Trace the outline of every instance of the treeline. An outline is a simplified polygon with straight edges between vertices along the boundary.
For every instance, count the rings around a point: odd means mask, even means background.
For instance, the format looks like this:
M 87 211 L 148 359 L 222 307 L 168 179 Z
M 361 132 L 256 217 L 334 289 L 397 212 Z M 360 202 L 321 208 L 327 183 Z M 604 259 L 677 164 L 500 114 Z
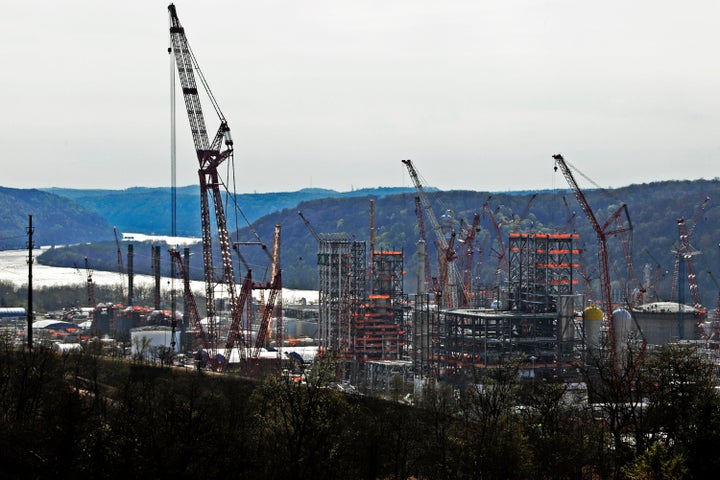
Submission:
M 91 306 L 87 283 L 79 283 L 55 286 L 33 287 L 33 311 L 43 313 L 61 311 L 67 308 L 77 308 Z M 5 281 L 0 281 L 0 307 L 14 307 L 27 306 L 28 295 L 26 285 L 17 286 Z M 94 285 L 93 292 L 95 299 L 95 304 L 102 303 L 118 303 L 127 292 L 121 292 L 120 286 Z M 134 286 L 134 302 L 138 305 L 153 306 L 155 298 L 154 288 L 146 285 Z M 204 314 L 205 308 L 203 292 L 195 292 L 200 313 Z M 168 306 L 173 304 L 169 293 L 166 289 L 161 291 L 161 300 L 163 305 Z
M 627 204 L 633 231 L 624 237 L 609 235 L 608 242 L 612 288 L 619 296 L 640 286 L 647 287 L 647 299 L 676 301 L 681 287 L 687 302 L 692 303 L 688 279 L 673 277 L 680 242 L 677 220 L 682 217 L 689 223 L 696 221 L 690 240 L 694 254 L 692 260 L 703 305 L 712 310 L 716 305 L 720 286 L 713 280 L 720 277 L 720 236 L 716 227 L 720 221 L 720 181 L 715 180 L 661 182 L 635 185 L 613 190 L 588 190 L 585 195 L 599 222 L 604 223 L 623 203 Z M 465 234 L 476 213 L 481 216 L 475 233 L 472 275 L 475 286 L 494 285 L 501 251 L 507 257 L 508 235 L 513 232 L 532 233 L 577 233 L 583 273 L 591 278 L 594 291 L 586 294 L 590 298 L 598 298 L 597 235 L 570 190 L 560 190 L 521 194 L 462 191 L 432 192 L 427 195 L 438 219 L 450 209 L 454 218 L 457 235 L 455 243 L 459 264 L 463 259 Z M 290 288 L 317 288 L 317 242 L 297 214 L 300 209 L 316 231 L 321 233 L 344 232 L 356 239 L 366 241 L 369 249 L 370 229 L 370 199 L 374 202 L 375 249 L 402 250 L 405 254 L 405 291 L 414 293 L 417 283 L 417 243 L 420 237 L 415 207 L 415 193 L 381 197 L 325 199 L 301 203 L 296 209 L 281 211 L 258 219 L 253 226 L 261 237 L 271 239 L 275 224 L 281 224 L 283 279 Z M 424 215 L 424 225 L 433 275 L 437 274 L 436 238 L 430 221 Z M 247 229 L 239 231 L 240 240 L 251 240 L 251 232 Z M 260 261 L 262 256 L 248 252 L 248 261 Z M 484 208 L 485 203 L 497 222 L 497 230 Z M 703 210 L 698 209 L 707 197 L 711 199 Z M 580 273 L 576 271 L 580 289 L 584 286 Z M 628 269 L 627 251 L 632 259 L 632 270 Z
M 33 242 L 35 246 L 58 245 L 95 241 L 112 238 L 112 228 L 100 214 L 71 200 L 37 190 L 19 189 L 0 187 L 0 250 L 27 248 L 29 220 L 29 215 L 33 216 Z
M 152 188 L 134 187 L 123 190 L 94 190 L 51 188 L 46 191 L 62 197 L 66 197 L 99 214 L 123 232 L 170 235 L 172 230 L 171 191 L 166 187 Z M 304 201 L 326 198 L 345 198 L 372 195 L 380 197 L 410 191 L 408 187 L 379 187 L 343 192 L 338 192 L 330 189 L 310 188 L 292 192 L 256 193 L 239 193 L 226 203 L 239 205 L 248 221 L 253 222 L 264 215 L 287 208 L 291 208 Z M 176 231 L 179 236 L 201 237 L 199 185 L 180 187 L 176 189 Z
M 665 346 L 621 375 L 602 360 L 585 373 L 593 406 L 572 396 L 571 385 L 548 380 L 520 381 L 517 368 L 511 362 L 463 388 L 429 385 L 415 396 L 415 407 L 395 402 L 407 393 L 400 377 L 394 380 L 387 400 L 341 393 L 330 386 L 336 370 L 333 362 L 321 362 L 305 372 L 307 383 L 271 376 L 258 383 L 234 376 L 148 365 L 139 357 L 128 363 L 101 357 L 99 345 L 90 344 L 84 353 L 58 355 L 47 349 L 14 349 L 7 340 L 0 344 L 0 461 L 4 478 L 150 478 L 357 479 L 568 479 L 711 478 L 720 466 L 720 400 L 714 390 L 715 371 L 689 346 Z
M 681 288 L 687 303 L 693 302 L 687 277 L 674 276 L 679 245 L 678 218 L 694 224 L 690 241 L 693 254 L 691 258 L 702 304 L 710 310 L 716 307 L 720 285 L 715 281 L 720 275 L 720 238 L 715 227 L 720 221 L 720 180 L 696 180 L 659 182 L 630 186 L 613 190 L 587 190 L 585 195 L 600 223 L 604 223 L 623 203 L 627 204 L 632 226 L 631 235 L 608 237 L 610 273 L 617 302 L 622 302 L 624 294 L 640 287 L 647 288 L 646 300 L 677 301 Z M 370 247 L 370 200 L 374 202 L 374 248 L 404 251 L 405 292 L 414 293 L 417 283 L 417 243 L 420 238 L 414 192 L 391 195 L 363 195 L 355 196 L 316 199 L 260 217 L 253 224 L 253 228 L 244 228 L 232 234 L 233 242 L 257 242 L 256 234 L 271 248 L 275 224 L 281 225 L 281 260 L 284 287 L 300 289 L 317 289 L 317 241 L 297 213 L 300 209 L 317 233 L 345 233 Z M 460 263 L 464 257 L 464 241 L 475 214 L 480 215 L 475 238 L 471 275 L 476 286 L 494 285 L 501 252 L 507 255 L 508 235 L 512 232 L 535 233 L 577 233 L 583 274 L 590 278 L 592 291 L 585 294 L 590 298 L 598 298 L 597 236 L 571 191 L 560 189 L 535 193 L 495 193 L 467 191 L 427 192 L 437 219 L 448 211 L 452 213 L 457 234 L 455 243 Z M 115 243 L 107 242 L 102 248 L 80 245 L 46 252 L 38 259 L 42 263 L 63 266 L 80 265 L 86 255 L 95 269 L 114 271 L 118 269 Z M 266 250 L 253 246 L 242 246 L 238 251 L 257 279 L 267 281 L 268 261 Z M 437 275 L 435 233 L 429 219 L 424 215 L 425 230 L 433 275 Z M 203 278 L 201 245 L 192 246 L 191 277 L 199 281 Z M 136 273 L 150 273 L 149 247 L 137 246 Z M 167 254 L 163 251 L 163 272 L 169 272 Z M 584 287 L 581 272 L 577 272 L 578 288 Z M 704 209 L 700 209 L 707 196 L 711 199 Z M 631 269 L 627 262 L 628 254 L 632 258 Z M 218 263 L 220 256 L 216 251 L 215 258 Z M 691 273 L 687 264 L 684 272 Z

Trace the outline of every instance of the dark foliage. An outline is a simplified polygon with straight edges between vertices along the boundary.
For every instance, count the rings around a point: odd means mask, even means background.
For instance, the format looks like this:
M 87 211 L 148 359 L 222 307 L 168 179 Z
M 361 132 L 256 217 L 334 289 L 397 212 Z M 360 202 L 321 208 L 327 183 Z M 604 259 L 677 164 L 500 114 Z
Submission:
M 714 453 L 720 446 L 720 400 L 707 379 L 716 377 L 690 347 L 670 347 L 654 352 L 642 369 L 648 381 L 636 383 L 636 393 L 647 399 L 641 423 L 624 425 L 621 438 L 623 453 L 616 450 L 610 420 L 579 398 L 569 396 L 569 386 L 546 379 L 530 383 L 520 382 L 515 365 L 507 365 L 478 379 L 479 383 L 462 389 L 428 383 L 412 407 L 375 398 L 342 394 L 330 387 L 328 372 L 336 371 L 334 365 L 321 362 L 306 372 L 307 384 L 279 376 L 256 381 L 229 374 L 172 368 L 99 356 L 91 343 L 84 352 L 60 355 L 44 348 L 17 349 L 6 339 L 0 340 L 0 466 L 4 478 L 134 478 L 371 479 L 482 479 L 661 478 L 661 472 L 684 473 L 670 478 L 709 478 L 717 467 Z

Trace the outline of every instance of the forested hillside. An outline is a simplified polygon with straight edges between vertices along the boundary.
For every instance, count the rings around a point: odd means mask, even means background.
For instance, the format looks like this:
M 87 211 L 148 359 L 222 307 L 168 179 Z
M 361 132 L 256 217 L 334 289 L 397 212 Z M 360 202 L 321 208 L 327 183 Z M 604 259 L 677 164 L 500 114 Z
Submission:
M 95 241 L 112 238 L 112 228 L 102 216 L 70 199 L 34 189 L 16 189 L 0 187 L 0 250 L 26 248 L 28 239 L 27 232 L 30 214 L 33 218 L 34 231 L 33 242 L 36 246 L 45 245 L 59 245 Z
M 720 180 L 697 180 L 648 183 L 611 190 L 586 190 L 585 194 L 599 221 L 604 222 L 623 202 L 627 204 L 633 228 L 631 240 L 633 265 L 637 283 L 649 284 L 649 295 L 665 300 L 677 297 L 677 281 L 673 289 L 672 280 L 676 256 L 674 251 L 679 245 L 677 220 L 683 216 L 689 224 L 700 211 L 690 240 L 694 253 L 692 260 L 704 306 L 715 308 L 719 289 L 709 272 L 720 278 L 720 232 L 717 228 L 720 215 Z M 299 209 L 318 233 L 345 232 L 358 240 L 369 241 L 369 200 L 374 198 L 376 249 L 404 250 L 405 256 L 405 289 L 409 294 L 416 291 L 418 225 L 413 192 L 379 198 L 371 195 L 347 198 L 324 198 L 304 202 L 259 218 L 252 225 L 266 244 L 271 245 L 275 224 L 281 224 L 282 245 L 281 252 L 284 286 L 291 288 L 311 289 L 317 287 L 317 242 L 298 214 Z M 495 281 L 499 254 L 510 232 L 553 233 L 578 233 L 583 263 L 588 276 L 597 279 L 597 247 L 596 236 L 572 192 L 566 189 L 536 193 L 496 193 L 463 191 L 429 192 L 428 197 L 438 218 L 447 210 L 452 210 L 457 226 L 457 250 L 462 251 L 463 224 L 470 224 L 475 213 L 482 214 L 476 235 L 473 274 L 476 283 L 491 284 Z M 610 252 L 610 272 L 615 293 L 634 288 L 629 279 L 626 257 L 620 238 L 610 237 L 608 241 Z M 81 261 L 88 251 L 77 245 L 72 254 L 64 249 L 57 249 L 42 256 L 40 261 L 69 265 Z M 249 246 L 240 251 L 258 280 L 265 274 L 266 257 L 260 248 Z M 107 244 L 105 259 L 93 259 L 95 269 L 115 270 L 117 266 L 113 242 Z M 192 269 L 195 279 L 201 279 L 200 248 L 198 244 L 194 249 Z M 496 238 L 495 229 L 482 207 L 487 202 L 496 219 L 501 233 L 502 243 Z M 246 227 L 233 237 L 237 241 L 253 241 L 257 239 Z M 430 222 L 426 218 L 425 226 L 428 245 L 434 244 L 435 239 Z M 687 279 L 680 279 L 687 302 L 691 302 Z M 707 196 L 711 199 L 702 212 L 698 208 Z M 436 253 L 431 249 L 432 266 L 436 268 Z M 136 271 L 140 274 L 144 268 L 136 265 Z
M 72 199 L 82 206 L 94 210 L 123 232 L 169 235 L 172 231 L 171 218 L 171 188 L 147 188 L 135 187 L 123 190 L 92 190 L 52 188 L 46 190 L 51 193 Z M 303 189 L 296 192 L 254 193 L 237 194 L 235 200 L 250 223 L 263 216 L 287 208 L 291 208 L 303 201 L 324 198 L 349 197 L 372 195 L 383 196 L 410 191 L 410 188 L 379 188 L 343 192 L 317 188 Z M 177 210 L 176 232 L 180 236 L 201 237 L 199 186 L 186 186 L 176 188 Z
M 612 191 L 586 191 L 586 196 L 600 222 L 604 222 L 623 202 L 627 204 L 633 228 L 630 242 L 636 279 L 641 283 L 646 269 L 658 298 L 668 299 L 673 291 L 671 281 L 676 257 L 673 251 L 679 245 L 677 220 L 683 216 L 689 223 L 706 197 L 712 199 L 699 217 L 690 242 L 698 254 L 692 257 L 704 305 L 715 308 L 718 289 L 707 272 L 720 269 L 719 234 L 717 228 L 720 212 L 713 200 L 720 202 L 720 182 L 700 180 L 656 183 L 630 186 Z M 572 193 L 566 190 L 523 195 L 460 191 L 430 193 L 428 197 L 438 218 L 448 209 L 452 210 L 459 227 L 462 220 L 469 225 L 475 213 L 481 214 L 480 229 L 476 234 L 475 270 L 472 275 L 479 283 L 490 284 L 494 282 L 501 245 L 507 246 L 509 232 L 552 233 L 578 233 L 580 237 L 578 244 L 583 251 L 582 260 L 589 275 L 597 279 L 597 237 Z M 414 293 L 417 283 L 416 243 L 419 238 L 413 193 L 375 200 L 376 249 L 402 249 L 405 253 L 405 290 Z M 286 283 L 301 279 L 300 285 L 306 286 L 307 267 L 315 261 L 316 242 L 295 211 L 282 211 L 258 220 L 254 225 L 264 238 L 270 238 L 274 224 L 281 223 L 283 233 L 283 266 Z M 327 199 L 303 203 L 299 207 L 318 232 L 345 232 L 360 240 L 369 239 L 369 198 L 359 199 Z M 615 291 L 621 290 L 629 279 L 625 253 L 620 238 L 609 237 L 610 271 Z M 502 244 L 498 240 L 488 215 L 482 215 L 485 201 L 493 212 L 502 233 Z M 435 239 L 430 224 L 426 218 L 425 227 L 428 244 L 434 244 Z M 457 250 L 461 253 L 464 236 L 458 227 Z M 437 259 L 437 253 L 431 252 L 431 259 Z M 686 289 L 688 284 L 686 279 L 681 285 Z M 684 296 L 691 303 L 690 293 Z M 521 218 L 525 210 L 527 218 Z

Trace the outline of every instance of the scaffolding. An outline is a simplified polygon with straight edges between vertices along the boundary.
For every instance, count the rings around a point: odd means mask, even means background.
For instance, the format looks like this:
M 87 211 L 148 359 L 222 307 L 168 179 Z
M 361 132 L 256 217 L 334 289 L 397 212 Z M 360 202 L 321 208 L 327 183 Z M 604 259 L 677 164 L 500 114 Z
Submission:
M 575 348 L 577 344 L 577 319 L 573 311 L 574 295 L 560 296 L 558 302 L 559 311 L 547 313 L 522 313 L 515 311 L 469 310 L 444 311 L 440 313 L 442 329 L 440 340 L 441 347 L 437 369 L 443 377 L 451 378 L 455 375 L 466 376 L 471 372 L 501 365 L 512 360 L 519 361 L 530 375 L 535 376 L 535 370 L 564 376 L 575 361 Z
M 406 358 L 406 335 L 405 310 L 407 306 L 406 296 L 403 292 L 403 253 L 399 251 L 374 251 L 372 257 L 373 264 L 370 270 L 372 272 L 371 291 L 364 308 L 358 311 L 354 318 L 354 349 L 355 357 L 362 361 L 387 360 L 400 360 Z
M 519 362 L 526 374 L 534 378 L 536 374 L 568 375 L 576 370 L 571 368 L 576 359 L 575 352 L 578 342 L 578 319 L 574 309 L 578 299 L 572 288 L 578 283 L 573 274 L 579 252 L 572 244 L 579 236 L 575 234 L 538 234 L 512 233 L 509 237 L 508 252 L 509 274 L 508 278 L 507 301 L 494 304 L 495 308 L 447 310 L 439 311 L 439 350 L 437 361 L 438 376 L 451 380 L 464 381 L 487 368 L 498 366 L 510 361 Z
M 354 240 L 346 233 L 318 233 L 319 241 L 318 265 L 319 281 L 319 349 L 321 354 L 346 355 L 352 346 L 353 329 L 351 320 L 365 296 L 366 271 L 365 243 Z
M 579 282 L 574 277 L 573 270 L 579 266 L 575 259 L 579 257 L 579 250 L 573 247 L 573 241 L 578 238 L 578 234 L 540 234 L 512 233 L 509 237 L 509 309 L 524 312 L 554 312 L 558 309 L 557 300 L 560 295 L 572 295 L 574 286 Z
M 414 303 L 412 311 L 412 337 L 411 356 L 413 371 L 416 375 L 427 376 L 431 378 L 437 378 L 437 359 L 439 358 L 440 338 L 437 310 L 431 299 L 431 294 L 419 294 L 414 297 Z

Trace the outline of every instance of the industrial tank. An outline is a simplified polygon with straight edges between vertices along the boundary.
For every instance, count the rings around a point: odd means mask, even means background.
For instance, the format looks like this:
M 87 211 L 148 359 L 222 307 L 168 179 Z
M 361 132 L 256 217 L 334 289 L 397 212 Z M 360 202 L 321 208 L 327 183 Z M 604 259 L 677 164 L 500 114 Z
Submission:
M 637 331 L 631 313 L 627 310 L 623 308 L 619 308 L 613 311 L 613 322 L 615 334 L 615 344 L 621 349 L 623 349 L 627 343 L 632 331 Z
M 604 316 L 602 310 L 596 306 L 590 306 L 585 309 L 583 313 L 583 323 L 585 335 L 585 342 L 588 347 L 594 348 L 598 347 L 600 343 L 602 322 Z
M 170 327 L 156 326 L 151 327 L 143 327 L 131 329 L 130 331 L 132 350 L 132 355 L 142 355 L 149 359 L 156 357 L 159 347 L 171 348 L 172 330 Z M 175 352 L 179 353 L 179 332 L 176 332 L 176 339 Z
M 704 323 L 707 313 L 703 310 L 696 310 L 693 306 L 681 304 L 674 302 L 654 302 L 637 306 L 634 310 L 634 314 L 649 345 L 661 345 L 680 340 L 696 340 L 702 337 L 698 325 Z

